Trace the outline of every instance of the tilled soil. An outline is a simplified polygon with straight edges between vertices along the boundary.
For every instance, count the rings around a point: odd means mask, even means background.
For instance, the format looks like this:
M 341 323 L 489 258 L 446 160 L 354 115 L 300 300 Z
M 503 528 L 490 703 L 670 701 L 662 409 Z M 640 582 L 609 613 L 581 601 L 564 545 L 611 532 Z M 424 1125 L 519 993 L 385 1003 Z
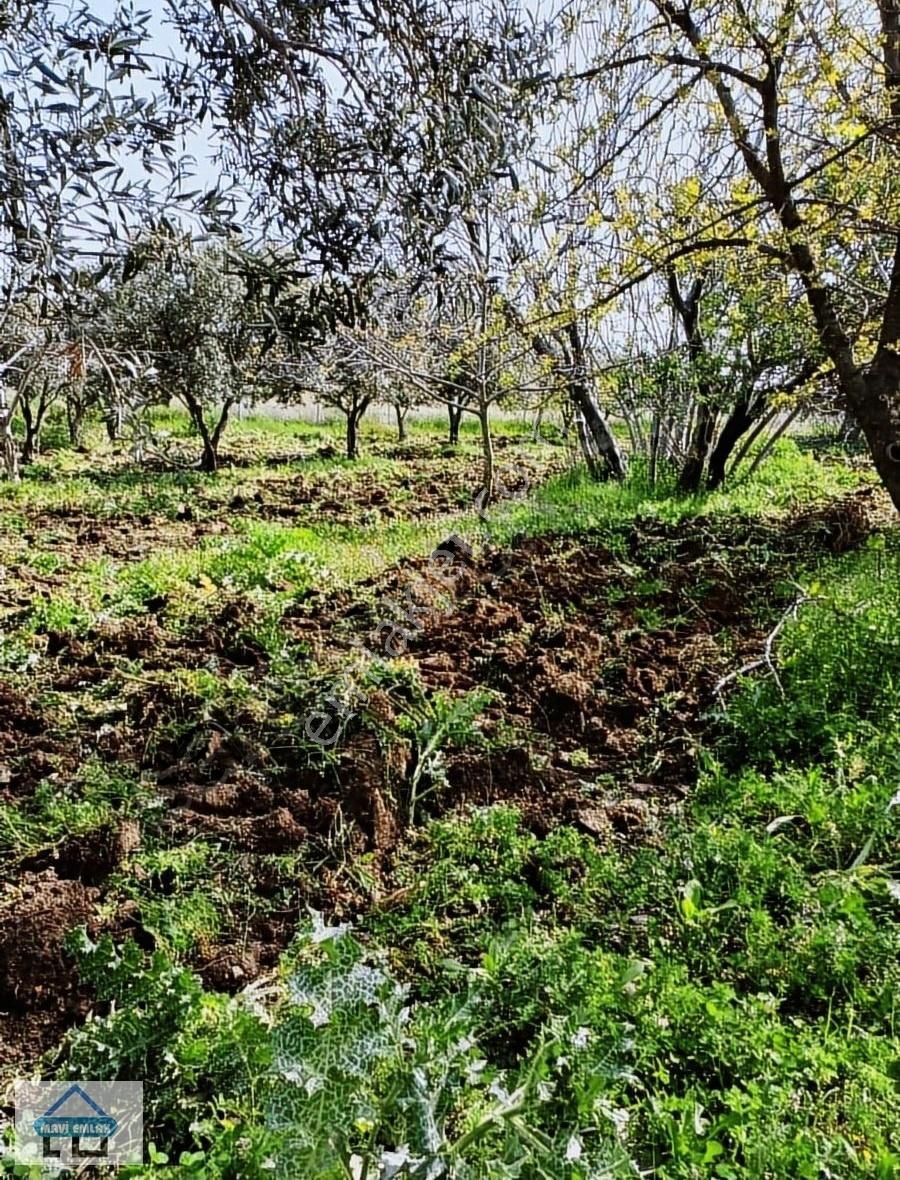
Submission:
M 415 702 L 490 690 L 479 721 L 481 740 L 443 749 L 443 771 L 426 773 L 426 814 L 511 800 L 538 832 L 563 821 L 575 823 L 603 842 L 653 840 L 661 814 L 691 790 L 698 743 L 715 703 L 714 686 L 725 673 L 757 653 L 790 597 L 784 573 L 823 551 L 852 548 L 872 531 L 877 498 L 867 491 L 783 522 L 697 519 L 675 526 L 641 520 L 613 546 L 602 536 L 524 538 L 507 549 L 474 554 L 455 541 L 440 572 L 429 559 L 404 563 L 351 595 L 344 593 L 295 606 L 282 621 L 284 632 L 309 661 L 299 669 L 334 678 L 353 656 L 354 639 L 377 656 L 404 631 L 402 673 L 385 677 L 325 757 L 304 738 L 304 711 L 285 707 L 264 650 L 252 639 L 253 603 L 237 598 L 226 601 L 191 635 L 169 627 L 164 608 L 140 618 L 106 621 L 82 639 L 50 634 L 41 674 L 0 685 L 0 801 L 25 801 L 41 783 L 68 784 L 89 757 L 140 777 L 153 795 L 157 846 L 209 842 L 236 859 L 255 901 L 243 925 L 196 949 L 193 964 L 212 988 L 236 989 L 273 964 L 307 904 L 345 915 L 392 890 L 391 857 L 404 837 L 416 760 Z M 84 1012 L 86 1003 L 62 944 L 74 925 L 130 934 L 152 946 L 134 901 L 116 908 L 115 876 L 126 873 L 144 838 L 141 819 L 125 818 L 103 831 L 61 840 L 56 846 L 10 863 L 0 881 L 0 1077 L 11 1075 L 58 1041 L 61 1031 Z M 178 683 L 178 670 L 203 666 L 230 684 L 237 673 L 246 687 L 223 702 L 196 701 Z M 317 871 L 286 899 L 271 854 L 295 853 L 315 847 Z M 341 868 L 363 853 L 374 884 L 363 894 Z
M 337 524 L 370 525 L 384 521 L 442 516 L 471 509 L 480 484 L 481 466 L 478 457 L 444 457 L 432 447 L 412 447 L 403 473 L 348 467 L 306 472 L 301 461 L 291 469 L 239 477 L 225 493 L 218 483 L 185 488 L 181 497 L 170 491 L 167 511 L 128 509 L 123 488 L 100 511 L 90 511 L 77 504 L 63 504 L 29 513 L 20 532 L 6 538 L 7 579 L 21 583 L 15 603 L 26 607 L 34 594 L 48 596 L 56 582 L 28 568 L 28 558 L 36 547 L 78 567 L 103 557 L 119 561 L 139 561 L 162 549 L 186 549 L 232 533 L 237 522 L 272 520 L 289 527 L 324 520 Z M 509 444 L 510 460 L 501 445 L 497 466 L 500 497 L 516 495 L 564 468 L 567 454 L 560 449 L 540 458 L 521 453 L 508 439 L 497 440 Z M 154 500 L 152 474 L 144 479 L 144 499 Z M 384 449 L 393 458 L 397 447 Z
M 452 462 L 438 460 L 416 464 L 416 450 L 412 449 L 407 470 L 395 479 L 373 472 L 356 473 L 347 469 L 339 469 L 327 476 L 320 474 L 304 475 L 302 471 L 270 477 L 239 490 L 228 503 L 230 510 L 251 510 L 262 518 L 290 524 L 325 518 L 336 523 L 357 524 L 379 520 L 412 519 L 450 514 L 471 508 L 481 482 L 481 461 L 475 458 Z M 497 468 L 501 496 L 520 494 L 524 488 L 540 482 L 564 467 L 566 458 L 563 451 L 541 460 L 517 453 L 514 462 L 505 462 L 502 446 Z
M 59 879 L 54 871 L 39 873 L 23 872 L 16 884 L 0 889 L 0 1012 L 3 1018 L 0 1046 L 0 1080 L 12 1076 L 57 1041 L 67 1026 L 87 1010 L 86 994 L 79 988 L 63 946 L 65 937 L 74 927 L 83 926 L 95 934 L 98 927 L 96 909 L 100 893 L 78 881 Z

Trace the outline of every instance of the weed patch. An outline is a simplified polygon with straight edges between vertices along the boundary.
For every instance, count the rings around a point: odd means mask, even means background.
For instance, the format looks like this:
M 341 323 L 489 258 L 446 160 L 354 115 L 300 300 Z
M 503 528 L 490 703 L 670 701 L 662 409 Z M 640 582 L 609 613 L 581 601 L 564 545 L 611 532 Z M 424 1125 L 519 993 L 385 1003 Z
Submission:
M 374 647 L 383 602 L 400 600 L 449 526 L 467 520 L 461 494 L 473 448 L 440 455 L 413 431 L 411 469 L 373 432 L 374 458 L 354 467 L 294 451 L 286 465 L 250 423 L 218 480 L 172 471 L 153 489 L 114 467 L 93 479 L 72 463 L 7 496 L 26 528 L 6 541 L 17 593 L 0 653 L 10 669 L 0 692 L 0 947 L 5 1062 L 25 1070 L 43 1047 L 47 1074 L 147 1079 L 148 1162 L 134 1175 L 384 1177 L 618 1177 L 888 1177 L 898 1174 L 896 1000 L 900 959 L 896 552 L 874 491 L 784 442 L 754 478 L 709 498 L 685 498 L 636 476 L 622 489 L 564 476 L 479 522 L 481 542 L 441 610 L 413 633 L 402 657 L 353 662 L 361 642 Z M 304 723 L 341 675 L 365 696 L 333 748 L 311 743 Z M 50 538 L 24 558 L 33 519 L 54 522 Z M 284 448 L 293 430 L 282 426 L 269 440 Z M 328 436 L 303 428 L 304 448 Z

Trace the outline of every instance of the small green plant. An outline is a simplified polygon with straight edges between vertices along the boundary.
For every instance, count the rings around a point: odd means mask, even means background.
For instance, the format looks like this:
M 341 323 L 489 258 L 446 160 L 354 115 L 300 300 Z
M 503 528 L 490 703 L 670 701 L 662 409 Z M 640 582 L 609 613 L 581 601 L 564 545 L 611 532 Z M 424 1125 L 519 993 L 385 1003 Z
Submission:
M 771 761 L 822 750 L 836 751 L 849 735 L 867 729 L 869 733 L 895 731 L 900 723 L 900 605 L 896 589 L 900 575 L 900 559 L 896 538 L 875 537 L 866 549 L 851 554 L 811 577 L 804 593 L 811 600 L 800 607 L 796 620 L 786 628 L 776 650 L 775 671 L 763 664 L 758 678 L 749 680 L 729 704 L 728 716 L 737 750 Z
M 53 552 L 37 552 L 30 554 L 29 563 L 32 569 L 41 574 L 48 575 L 52 575 L 65 565 L 65 560 L 60 554 Z
M 0 803 L 0 852 L 11 860 L 24 858 L 54 847 L 67 838 L 87 836 L 109 828 L 120 820 L 137 814 L 148 801 L 146 788 L 137 780 L 113 772 L 98 762 L 87 762 L 74 779 L 65 785 L 51 780 L 40 784 L 31 795 L 21 801 Z
M 219 1177 L 231 1154 L 260 1166 L 263 1158 L 260 1085 L 271 1064 L 268 1022 L 260 1003 L 250 996 L 228 997 L 204 992 L 197 976 L 173 963 L 164 952 L 144 953 L 130 940 L 117 947 L 107 934 L 93 943 L 82 930 L 73 932 L 68 944 L 84 981 L 92 987 L 102 1008 L 66 1038 L 57 1075 L 62 1078 L 145 1079 L 145 1123 L 152 1145 L 150 1159 L 161 1165 L 178 1159 L 192 1176 Z M 245 1140 L 238 1146 L 238 1126 Z
M 373 685 L 389 692 L 398 706 L 397 732 L 413 744 L 413 764 L 406 790 L 405 804 L 409 824 L 415 824 L 422 801 L 447 786 L 443 750 L 447 748 L 484 745 L 484 737 L 477 724 L 477 719 L 495 696 L 490 690 L 473 690 L 460 696 L 426 691 L 413 668 L 400 662 L 374 666 L 369 678 Z
M 83 604 L 61 596 L 50 599 L 42 599 L 37 601 L 31 611 L 28 626 L 29 630 L 39 633 L 56 632 L 82 636 L 91 625 L 91 614 Z

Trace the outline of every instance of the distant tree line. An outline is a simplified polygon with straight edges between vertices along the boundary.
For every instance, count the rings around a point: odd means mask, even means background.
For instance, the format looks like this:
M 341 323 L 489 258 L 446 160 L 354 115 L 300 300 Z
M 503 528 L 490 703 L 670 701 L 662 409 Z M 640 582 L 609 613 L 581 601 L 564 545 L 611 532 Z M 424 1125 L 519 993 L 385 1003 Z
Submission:
M 102 414 L 111 436 L 132 435 L 138 458 L 153 404 L 181 402 L 198 437 L 198 463 L 212 473 L 234 405 L 264 398 L 317 400 L 344 415 L 348 456 L 358 453 L 360 421 L 375 400 L 392 405 L 401 437 L 412 406 L 444 405 L 452 443 L 466 413 L 479 422 L 486 498 L 494 486 L 491 415 L 498 406 L 561 414 L 594 477 L 622 479 L 636 457 L 654 478 L 671 471 L 685 493 L 720 486 L 742 462 L 759 462 L 780 432 L 807 412 L 844 414 L 861 433 L 884 485 L 900 507 L 900 9 L 884 0 L 819 3 L 578 3 L 531 20 L 511 3 L 463 5 L 447 0 L 299 5 L 292 0 L 199 0 L 165 5 L 176 48 L 162 52 L 146 15 L 124 7 L 100 18 L 86 0 L 64 15 L 46 0 L 0 7 L 0 459 L 10 477 L 39 451 L 42 426 L 57 406 L 76 442 L 90 413 Z M 197 133 L 210 139 L 223 181 L 199 186 L 183 143 Z

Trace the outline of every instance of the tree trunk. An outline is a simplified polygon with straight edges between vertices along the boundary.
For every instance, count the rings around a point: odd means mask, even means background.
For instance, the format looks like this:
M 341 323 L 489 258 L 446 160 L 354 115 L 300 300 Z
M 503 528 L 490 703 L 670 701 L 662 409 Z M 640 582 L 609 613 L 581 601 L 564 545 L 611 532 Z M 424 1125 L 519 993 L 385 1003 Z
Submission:
M 11 433 L 4 432 L 0 440 L 0 459 L 7 478 L 12 482 L 19 482 L 18 454 L 16 443 Z
M 579 411 L 576 415 L 576 425 L 581 451 L 592 480 L 599 481 L 603 475 L 602 465 L 598 462 L 600 458 L 592 437 L 587 428 L 583 414 Z
M 481 429 L 483 471 L 482 472 L 482 488 L 477 499 L 478 505 L 480 509 L 486 508 L 493 500 L 495 492 L 495 462 L 493 442 L 489 418 L 489 410 L 487 405 L 483 404 L 479 410 L 479 421 Z
M 900 234 L 896 234 L 891 274 L 875 359 L 862 381 L 844 381 L 848 402 L 864 434 L 876 468 L 896 510 L 900 513 Z M 897 0 L 880 0 L 877 5 L 882 35 L 883 83 L 894 128 L 900 125 L 900 5 Z M 841 339 L 828 331 L 827 317 L 817 315 L 821 338 L 826 346 L 829 342 L 840 352 Z M 815 314 L 814 292 L 808 287 L 807 294 Z
M 900 356 L 896 356 L 896 365 L 883 365 L 875 372 L 870 374 L 864 383 L 865 395 L 861 400 L 851 399 L 853 413 L 865 437 L 877 471 L 896 509 L 900 513 Z
M 68 434 L 70 443 L 73 447 L 79 446 L 82 440 L 84 423 L 84 407 L 79 403 L 74 404 L 68 400 L 66 410 Z
M 450 445 L 458 445 L 460 434 L 460 427 L 463 411 L 463 407 L 458 403 L 448 402 L 449 428 L 449 441 Z
M 212 469 L 217 471 L 219 463 L 219 447 L 222 436 L 228 422 L 231 408 L 233 404 L 233 399 L 228 399 L 223 402 L 220 412 L 219 417 L 211 436 L 211 447 L 215 454 L 215 468 Z
M 12 434 L 11 424 L 12 416 L 11 411 L 0 408 L 0 464 L 7 478 L 12 482 L 18 482 L 19 477 L 18 460 L 18 450 L 16 441 Z
M 661 424 L 659 412 L 654 411 L 652 421 L 650 438 L 649 461 L 649 475 L 651 487 L 656 487 L 658 476 L 659 454 L 661 439 Z
M 21 452 L 21 460 L 24 465 L 33 463 L 40 451 L 40 429 L 27 426 Z
M 750 453 L 754 445 L 767 429 L 776 419 L 779 411 L 769 407 L 765 412 L 759 415 L 734 457 L 726 474 L 733 474 Z
M 233 400 L 226 400 L 222 405 L 215 427 L 211 431 L 203 414 L 203 406 L 191 396 L 186 396 L 181 399 L 187 408 L 192 422 L 202 441 L 202 451 L 199 468 L 203 472 L 213 474 L 219 470 L 219 444 L 228 419 Z
M 619 481 L 624 480 L 627 473 L 627 464 L 626 459 L 590 391 L 582 383 L 576 382 L 570 388 L 570 394 L 583 422 L 585 430 L 589 436 L 592 450 L 602 457 L 606 473 Z M 598 479 L 604 471 L 595 464 Z
M 774 430 L 754 458 L 747 471 L 745 478 L 749 479 L 772 452 L 776 443 L 780 439 L 802 411 L 802 406 L 796 406 L 782 421 Z
M 579 413 L 583 419 L 583 428 L 579 425 L 579 436 L 582 440 L 582 449 L 590 470 L 596 462 L 594 452 L 601 455 L 607 471 L 617 480 L 623 480 L 627 473 L 627 462 L 592 393 L 582 340 L 577 324 L 573 322 L 548 338 L 539 333 L 531 335 L 532 346 L 537 356 L 551 359 L 558 371 L 563 370 L 568 396 L 575 412 L 572 417 L 577 421 Z M 507 315 L 523 332 L 527 331 L 521 317 L 511 303 L 506 301 L 504 305 Z M 585 447 L 583 430 L 590 434 L 591 446 Z
M 105 423 L 108 439 L 112 443 L 119 441 L 123 427 L 124 412 L 121 403 L 111 407 L 105 418 Z
M 208 427 L 203 415 L 202 409 L 197 402 L 190 406 L 190 416 L 196 430 L 202 440 L 202 450 L 199 467 L 202 472 L 212 474 L 216 473 L 218 469 L 218 445 L 219 431 L 211 432 Z
M 208 432 L 204 432 L 203 443 L 203 449 L 200 462 L 200 470 L 205 473 L 213 474 L 217 472 L 218 468 L 218 451 L 217 446 Z
M 598 406 L 590 388 L 583 346 L 577 324 L 568 325 L 567 334 L 571 348 L 573 361 L 569 378 L 569 390 L 571 398 L 583 417 L 585 429 L 589 435 L 593 447 L 602 458 L 608 473 L 616 480 L 623 481 L 627 473 L 627 461 Z
M 764 404 L 764 399 L 750 395 L 742 397 L 732 409 L 724 424 L 710 456 L 707 477 L 707 487 L 711 490 L 719 489 L 724 481 L 727 464 L 740 438 L 752 427 Z
M 533 421 L 532 432 L 532 442 L 537 443 L 541 442 L 541 431 L 544 411 L 544 407 L 540 406 Z
M 25 432 L 21 454 L 21 460 L 24 465 L 32 462 L 38 453 L 41 428 L 43 417 L 39 410 L 36 414 L 27 399 L 23 399 L 21 403 L 22 415 Z
M 751 386 L 738 400 L 726 419 L 710 456 L 707 478 L 707 486 L 711 491 L 719 488 L 725 480 L 727 466 L 738 442 L 762 417 L 776 394 L 788 394 L 799 393 L 812 379 L 817 367 L 814 361 L 806 360 L 796 375 L 786 383 L 762 389 L 755 389 Z M 739 464 L 744 454 L 743 450 L 732 466 L 732 471 Z
M 851 339 L 843 324 L 833 291 L 821 278 L 810 244 L 802 238 L 808 228 L 797 210 L 796 203 L 783 187 L 767 193 L 789 235 L 791 258 L 805 288 L 807 300 L 812 310 L 821 344 L 831 359 L 847 404 L 863 432 L 876 469 L 896 509 L 900 512 L 900 234 L 897 239 L 888 293 L 875 358 L 866 369 L 855 362 Z M 900 91 L 898 87 L 895 118 L 900 118 Z
M 701 487 L 708 457 L 714 436 L 716 415 L 714 410 L 706 403 L 700 403 L 697 408 L 697 413 L 688 449 L 688 453 L 678 479 L 678 488 L 682 493 L 696 493 Z
M 568 443 L 573 421 L 575 408 L 571 399 L 567 399 L 563 404 L 561 408 L 562 426 L 562 438 L 564 442 Z
M 407 438 L 406 421 L 408 410 L 396 404 L 394 406 L 397 425 L 398 437 L 398 442 L 405 442 Z
M 687 423 L 686 446 L 687 455 L 678 478 L 678 489 L 685 493 L 696 493 L 701 487 L 715 431 L 716 413 L 712 406 L 712 390 L 709 382 L 697 365 L 706 356 L 706 344 L 700 326 L 700 304 L 706 281 L 705 271 L 695 278 L 687 295 L 682 294 L 675 270 L 668 270 L 667 279 L 670 298 L 683 328 L 691 366 L 699 373 L 697 383 L 698 396 L 692 422 Z
M 346 414 L 346 455 L 349 460 L 354 460 L 358 458 L 358 425 L 360 416 L 355 409 Z

